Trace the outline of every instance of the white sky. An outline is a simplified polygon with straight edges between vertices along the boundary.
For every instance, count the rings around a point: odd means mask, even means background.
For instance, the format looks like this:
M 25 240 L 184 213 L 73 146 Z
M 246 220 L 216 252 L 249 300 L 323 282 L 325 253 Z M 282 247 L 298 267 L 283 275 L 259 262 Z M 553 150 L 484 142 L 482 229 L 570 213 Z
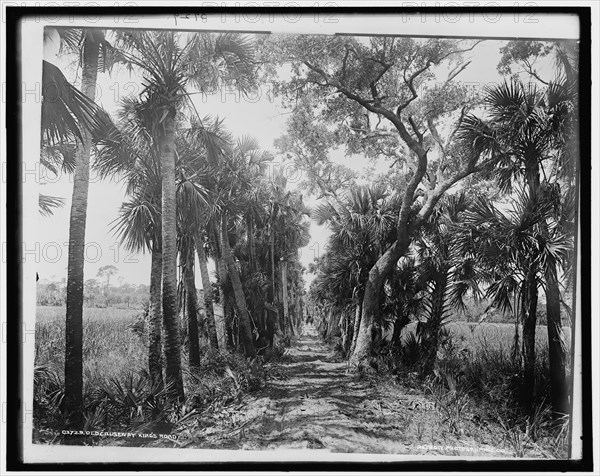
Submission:
M 135 284 L 149 284 L 150 254 L 129 254 L 110 232 L 110 222 L 117 216 L 119 208 L 125 197 L 122 185 L 108 181 L 101 181 L 92 173 L 90 180 L 86 241 L 87 245 L 86 252 L 85 279 L 95 278 L 99 268 L 110 263 L 118 267 L 120 276 L 126 281 Z M 224 124 L 236 136 L 247 135 L 255 137 L 263 149 L 274 151 L 273 141 L 285 132 L 286 111 L 270 93 L 270 87 L 267 83 L 260 90 L 258 96 L 247 99 L 232 91 L 222 91 L 212 96 L 195 96 L 195 101 L 200 115 L 217 115 L 225 120 Z M 41 279 L 59 280 L 66 278 L 70 200 L 72 189 L 72 178 L 66 175 L 59 178 L 48 177 L 40 190 L 44 194 L 63 197 L 66 205 L 54 211 L 53 217 L 39 217 L 40 248 L 41 256 L 38 272 Z M 491 40 L 479 45 L 464 57 L 473 61 L 459 77 L 463 81 L 480 85 L 500 81 L 496 68 L 500 57 L 499 48 L 506 42 Z M 119 99 L 129 94 L 141 91 L 139 78 L 115 67 L 112 75 L 99 73 L 98 77 L 97 102 L 110 112 L 117 111 Z M 311 243 L 301 251 L 301 261 L 306 267 L 324 247 L 328 234 L 327 228 L 311 222 Z M 75 67 L 67 67 L 66 59 L 57 57 L 56 46 L 49 43 L 44 48 L 44 59 L 60 66 L 68 78 L 78 83 Z M 363 157 L 346 157 L 341 153 L 334 153 L 331 159 L 361 173 L 366 165 Z M 378 171 L 385 171 L 387 166 L 383 161 L 377 167 Z M 314 197 L 307 197 L 304 193 L 307 204 L 314 204 Z M 199 276 L 197 276 L 197 286 L 201 287 Z M 306 276 L 308 283 L 312 277 Z

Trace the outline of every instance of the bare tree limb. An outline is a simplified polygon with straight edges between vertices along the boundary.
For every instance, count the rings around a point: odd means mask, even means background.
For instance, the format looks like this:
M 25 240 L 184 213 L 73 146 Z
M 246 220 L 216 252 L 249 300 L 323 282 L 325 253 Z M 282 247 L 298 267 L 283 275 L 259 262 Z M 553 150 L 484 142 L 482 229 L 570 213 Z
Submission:
M 462 53 L 466 52 L 471 51 L 479 44 L 486 40 L 484 39 L 480 39 L 482 40 L 478 40 L 470 47 L 465 49 L 459 50 L 455 50 L 451 51 L 439 58 L 437 64 L 438 64 L 445 59 L 450 56 L 454 54 Z
M 523 59 L 523 63 L 525 64 L 526 68 L 526 73 L 530 74 L 532 76 L 545 85 L 548 86 L 549 83 L 543 80 L 537 73 L 533 68 L 533 64 L 527 59 Z
M 455 78 L 471 64 L 470 60 L 459 67 L 455 68 L 449 75 L 444 84 L 444 86 L 446 85 Z
M 411 116 L 409 116 L 408 119 L 409 122 L 418 139 L 419 142 L 422 146 L 423 142 L 423 134 L 420 132 L 418 127 Z
M 407 100 L 404 103 L 400 104 L 396 110 L 396 116 L 400 117 L 401 112 L 411 103 L 418 97 L 418 95 L 414 86 L 414 80 L 431 66 L 432 63 L 429 60 L 424 67 L 416 71 L 407 79 L 406 74 L 406 67 L 403 74 L 404 82 L 411 92 L 412 96 Z

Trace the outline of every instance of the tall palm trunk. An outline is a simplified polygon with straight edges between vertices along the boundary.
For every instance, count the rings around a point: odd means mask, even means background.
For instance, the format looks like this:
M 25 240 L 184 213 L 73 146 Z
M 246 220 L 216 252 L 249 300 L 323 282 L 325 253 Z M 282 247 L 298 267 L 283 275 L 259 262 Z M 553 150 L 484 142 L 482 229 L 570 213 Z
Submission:
M 225 213 L 221 218 L 221 248 L 223 259 L 228 270 L 234 293 L 235 304 L 238 315 L 241 344 L 243 346 L 245 355 L 252 358 L 256 353 L 253 341 L 250 319 L 248 312 L 240 278 L 239 272 L 235 264 L 232 252 L 229 243 L 227 224 L 227 219 Z
M 256 272 L 257 268 L 257 263 L 258 263 L 256 255 L 256 249 L 254 231 L 255 226 L 254 225 L 254 217 L 251 213 L 247 221 L 247 227 L 248 239 L 250 251 L 250 264 L 252 272 Z
M 211 240 L 215 255 L 214 259 L 219 278 L 220 283 L 221 303 L 223 311 L 222 319 L 219 319 L 215 316 L 217 328 L 221 327 L 225 336 L 225 343 L 222 348 L 225 350 L 228 344 L 231 348 L 234 348 L 232 325 L 233 320 L 231 314 L 230 297 L 226 290 L 226 282 L 228 277 L 227 268 L 224 263 L 220 241 L 220 224 L 217 218 L 213 216 L 211 231 Z
M 211 346 L 215 349 L 225 350 L 224 329 L 218 329 L 216 322 L 213 304 L 212 288 L 209 275 L 206 256 L 201 235 L 199 232 L 196 236 L 196 249 L 198 257 L 201 276 L 203 289 L 205 315 L 206 315 Z
M 275 289 L 275 245 L 274 247 L 275 242 L 274 237 L 275 239 L 272 221 L 272 219 L 269 226 L 269 248 L 271 279 L 270 293 L 269 298 L 271 303 L 275 303 L 275 294 L 276 296 Z
M 65 334 L 65 389 L 64 406 L 65 416 L 71 428 L 80 428 L 83 423 L 83 309 L 84 256 L 89 182 L 89 164 L 91 144 L 91 134 L 87 131 L 82 129 L 83 143 L 78 144 L 77 150 L 70 217 L 68 267 Z M 95 94 L 98 66 L 99 43 L 93 33 L 87 32 L 83 44 L 82 91 L 90 100 L 95 100 Z
M 537 282 L 535 278 L 535 269 L 531 269 L 528 273 L 526 279 L 523 284 L 524 294 L 521 305 L 523 320 L 523 369 L 522 392 L 521 398 L 524 407 L 527 411 L 531 411 L 534 397 L 535 383 L 535 339 L 537 302 L 538 302 Z
M 344 355 L 348 355 L 349 350 L 352 342 L 352 329 L 353 319 L 350 314 L 344 313 L 342 322 L 343 326 L 342 342 L 342 346 L 344 353 Z
M 447 273 L 443 271 L 438 274 L 435 280 L 431 298 L 431 310 L 429 319 L 426 324 L 425 338 L 426 348 L 425 370 L 428 372 L 432 371 L 435 364 L 437 352 L 439 344 L 439 338 L 443 316 L 445 291 L 447 286 Z
M 554 415 L 556 417 L 569 413 L 568 402 L 568 392 L 566 378 L 566 359 L 560 312 L 560 293 L 558 281 L 556 273 L 556 265 L 553 263 L 548 263 L 545 270 L 547 323 L 549 354 L 549 361 L 551 388 L 551 402 Z
M 176 208 L 175 157 L 175 110 L 171 109 L 163 120 L 164 134 L 160 139 L 162 188 L 162 234 L 163 256 L 162 278 L 163 282 L 163 318 L 165 333 L 166 379 L 172 386 L 172 395 L 182 400 L 184 399 L 184 392 L 181 363 L 180 338 L 177 303 L 177 268 L 176 261 L 177 257 Z
M 184 252 L 186 256 L 184 277 L 186 294 L 187 313 L 188 335 L 189 363 L 190 367 L 198 367 L 200 363 L 199 342 L 199 336 L 197 314 L 198 309 L 197 298 L 197 291 L 195 286 L 194 265 L 194 250 L 192 240 L 188 240 L 188 247 Z
M 526 262 L 523 269 L 526 277 L 523 284 L 525 291 L 522 301 L 523 331 L 523 370 L 522 393 L 522 402 L 525 409 L 529 412 L 533 411 L 533 406 L 535 387 L 535 336 L 536 328 L 538 295 L 536 275 L 536 270 L 533 264 L 535 261 L 536 256 L 531 256 L 531 262 Z M 525 178 L 531 198 L 538 195 L 540 188 L 540 181 L 539 168 L 537 157 L 533 157 L 525 156 Z
M 544 275 L 546 286 L 546 304 L 549 360 L 549 366 L 551 389 L 551 402 L 553 417 L 558 418 L 569 413 L 568 392 L 566 377 L 566 354 L 562 329 L 560 305 L 560 290 L 557 276 L 556 263 L 554 259 L 548 258 L 544 268 Z M 542 225 L 544 234 L 548 234 L 548 224 L 543 220 Z
M 253 274 L 257 272 L 259 266 L 256 254 L 255 231 L 254 215 L 251 212 L 247 217 L 246 221 L 247 227 L 247 234 L 249 247 L 250 269 L 251 273 Z M 261 301 L 255 304 L 254 313 L 257 319 L 257 325 L 259 329 L 259 332 L 263 333 L 266 329 L 266 321 L 265 317 L 266 311 L 264 307 L 264 302 Z
M 287 261 L 283 260 L 281 263 L 281 270 L 282 292 L 283 314 L 283 318 L 285 325 L 289 327 L 290 335 L 295 335 L 294 327 L 289 313 L 288 301 L 287 280 Z
M 355 314 L 353 326 L 353 330 L 352 341 L 349 353 L 349 355 L 353 355 L 358 337 L 360 325 L 362 305 L 361 304 L 362 301 L 360 297 L 357 300 L 355 310 Z
M 148 351 L 149 359 L 149 372 L 153 388 L 163 388 L 162 357 L 161 329 L 162 325 L 161 293 L 162 289 L 161 281 L 162 267 L 162 251 L 158 240 L 153 240 L 151 263 L 150 294 L 149 325 L 149 347 Z
M 295 294 L 296 303 L 295 307 L 296 313 L 296 326 L 299 330 L 300 334 L 303 322 L 303 309 L 301 296 L 300 291 L 298 288 Z

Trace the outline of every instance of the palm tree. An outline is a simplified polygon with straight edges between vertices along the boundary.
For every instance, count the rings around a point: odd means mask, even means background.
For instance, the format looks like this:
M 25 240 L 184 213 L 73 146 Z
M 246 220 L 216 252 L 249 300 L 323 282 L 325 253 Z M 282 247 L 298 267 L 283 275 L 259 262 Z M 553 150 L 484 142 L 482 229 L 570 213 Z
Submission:
M 196 246 L 203 289 L 204 307 L 209 329 L 209 336 L 211 344 L 214 348 L 222 351 L 226 351 L 225 330 L 224 322 L 216 320 L 213 304 L 214 300 L 207 262 L 207 257 L 205 249 L 205 240 L 202 232 L 198 231 L 195 238 Z
M 241 280 L 241 270 L 236 261 L 230 243 L 230 219 L 243 215 L 248 203 L 247 195 L 265 169 L 265 163 L 271 157 L 260 150 L 255 140 L 247 137 L 239 139 L 235 144 L 230 144 L 225 153 L 220 156 L 220 162 L 215 167 L 206 186 L 211 188 L 214 195 L 217 199 L 215 203 L 215 212 L 212 219 L 213 229 L 217 237 L 219 255 L 216 259 L 222 291 L 225 291 L 225 284 L 224 275 L 227 274 L 232 287 L 234 302 L 238 317 L 241 343 L 247 357 L 255 354 L 252 324 Z M 227 294 L 223 292 L 224 299 Z
M 239 271 L 233 255 L 229 241 L 228 222 L 227 216 L 224 212 L 220 218 L 220 241 L 222 257 L 232 283 L 236 309 L 238 313 L 241 343 L 246 357 L 253 357 L 256 353 L 253 341 L 251 323 L 243 290 Z
M 141 191 L 134 192 L 130 199 L 121 206 L 119 217 L 114 222 L 113 229 L 120 238 L 126 249 L 133 251 L 137 251 L 149 249 L 151 253 L 150 292 L 150 302 L 148 316 L 149 332 L 148 355 L 148 368 L 153 388 L 162 388 L 164 384 L 162 369 L 162 345 L 161 328 L 162 324 L 161 301 L 161 278 L 162 260 L 160 206 L 160 188 L 155 180 L 153 189 L 151 183 Z
M 122 175 L 126 180 L 128 193 L 132 198 L 122 206 L 120 217 L 115 222 L 115 229 L 128 249 L 135 251 L 150 249 L 152 253 L 149 356 L 150 376 L 162 385 L 161 348 L 161 285 L 162 261 L 160 208 L 161 186 L 160 166 L 157 141 L 155 140 L 157 120 L 151 99 L 143 101 L 133 98 L 125 98 L 119 113 L 122 136 L 119 141 L 102 141 L 95 165 L 103 176 Z M 222 139 L 219 121 L 211 122 L 207 117 L 200 121 L 193 120 L 188 124 L 181 124 L 176 141 L 179 158 L 176 164 L 177 180 L 178 233 L 184 273 L 184 282 L 186 289 L 190 342 L 191 348 L 190 357 L 192 367 L 199 364 L 199 352 L 197 334 L 196 302 L 193 269 L 194 236 L 201 225 L 200 216 L 204 213 L 207 203 L 207 192 L 193 177 L 205 177 L 209 172 L 208 162 L 215 163 Z M 210 314 L 208 320 L 209 334 L 216 347 L 215 319 Z M 186 266 L 191 262 L 192 267 Z
M 156 32 L 128 31 L 119 33 L 120 43 L 126 50 L 124 56 L 132 64 L 141 69 L 147 81 L 143 94 L 151 98 L 158 118 L 158 144 L 161 164 L 162 186 L 161 209 L 162 225 L 163 267 L 162 275 L 163 289 L 162 302 L 165 333 L 166 378 L 173 383 L 173 395 L 183 400 L 184 392 L 181 365 L 179 329 L 177 319 L 177 231 L 175 156 L 175 132 L 176 116 L 186 101 L 190 101 L 187 89 L 188 83 L 201 91 L 214 86 L 223 78 L 214 74 L 214 60 L 224 61 L 227 71 L 243 90 L 248 87 L 251 70 L 252 45 L 248 38 L 237 35 L 225 34 L 216 36 L 204 34 L 180 34 L 170 31 Z
M 523 180 L 531 200 L 540 196 L 543 190 L 550 190 L 561 181 L 575 159 L 569 139 L 577 128 L 573 114 L 575 94 L 572 83 L 560 80 L 549 84 L 544 92 L 531 85 L 526 86 L 519 82 L 506 83 L 488 91 L 485 101 L 489 118 L 487 122 L 473 116 L 466 117 L 461 134 L 473 144 L 499 158 L 499 164 L 496 173 L 501 189 L 510 192 L 513 181 Z M 565 372 L 564 366 L 565 360 L 560 313 L 560 291 L 556 268 L 561 263 L 549 258 L 545 263 L 546 269 L 544 273 L 546 291 L 549 352 L 551 357 L 552 401 L 553 410 L 556 415 L 566 413 L 567 406 Z M 527 271 L 524 286 L 529 289 L 521 305 L 528 309 L 523 320 L 525 375 L 532 375 L 535 356 L 535 325 L 537 301 L 537 278 L 533 265 L 540 256 L 536 255 L 520 262 Z M 541 239 L 548 234 L 547 229 L 554 220 L 550 215 L 536 229 Z M 530 395 L 526 400 L 531 401 L 532 387 L 525 390 Z M 564 185 L 570 187 L 568 180 Z
M 187 175 L 191 170 L 196 170 L 196 174 L 200 174 L 202 170 L 202 164 L 197 162 L 206 162 L 206 157 L 199 156 L 199 151 L 195 150 L 193 155 L 189 147 L 180 147 L 181 153 L 177 166 L 178 175 L 177 188 L 178 231 L 180 253 L 182 258 L 184 287 L 186 298 L 188 329 L 189 357 L 190 367 L 198 367 L 200 363 L 199 346 L 199 337 L 197 316 L 198 308 L 194 269 L 195 251 L 202 243 L 196 244 L 195 240 L 202 222 L 199 218 L 208 207 L 207 195 L 208 191 L 197 183 L 189 179 Z M 207 312 L 210 343 L 214 348 L 218 347 L 214 315 L 209 316 Z M 199 132 L 196 127 L 186 131 L 191 134 Z M 179 138 L 178 145 L 182 143 L 184 138 Z
M 223 312 L 223 322 L 216 325 L 222 325 L 226 335 L 226 344 L 223 349 L 228 345 L 233 347 L 234 343 L 232 325 L 233 324 L 232 311 L 233 306 L 231 300 L 231 285 L 228 271 L 223 259 L 222 247 L 220 241 L 220 230 L 218 218 L 214 213 L 210 218 L 207 229 L 208 239 L 212 253 L 212 257 L 215 263 L 219 288 L 219 296 Z
M 89 180 L 89 165 L 92 137 L 88 131 L 83 130 L 82 141 L 78 144 L 74 174 L 72 201 L 70 217 L 67 292 L 65 341 L 66 345 L 65 362 L 65 414 L 69 422 L 76 427 L 80 427 L 82 423 L 83 389 L 83 297 L 85 237 Z M 86 30 L 82 47 L 82 92 L 93 102 L 95 98 L 98 63 L 102 34 L 93 30 Z
M 212 300 L 212 292 L 208 270 L 203 237 L 204 233 L 209 227 L 211 215 L 215 206 L 215 194 L 211 190 L 213 172 L 218 165 L 230 138 L 219 119 L 211 120 L 208 116 L 200 120 L 191 117 L 189 128 L 180 130 L 176 142 L 179 158 L 177 165 L 178 173 L 178 185 L 177 189 L 179 217 L 179 233 L 188 236 L 187 242 L 194 246 L 198 255 L 200 271 L 203 285 L 204 305 L 210 344 L 215 349 L 219 349 L 219 335 L 221 335 L 221 347 L 223 347 L 224 323 L 216 321 Z
M 423 294 L 425 290 L 423 281 L 419 275 L 420 267 L 418 266 L 414 257 L 404 257 L 399 260 L 396 268 L 388 281 L 388 285 L 385 291 L 385 299 L 382 306 L 382 313 L 393 316 L 394 327 L 391 342 L 391 350 L 397 354 L 401 347 L 401 333 L 404 328 L 410 321 L 411 316 L 418 316 L 424 309 L 423 300 Z
M 152 384 L 158 389 L 164 386 L 162 367 L 162 306 L 161 301 L 162 277 L 161 212 L 160 207 L 161 183 L 157 144 L 153 136 L 153 132 L 157 126 L 155 117 L 150 103 L 134 98 L 125 98 L 118 113 L 121 135 L 118 141 L 110 140 L 103 140 L 99 142 L 95 165 L 102 177 L 119 175 L 125 179 L 127 193 L 131 198 L 121 206 L 118 218 L 113 221 L 113 230 L 127 249 L 133 252 L 150 250 L 151 256 L 150 291 L 150 301 L 148 318 L 149 330 L 148 369 Z
M 195 284 L 194 268 L 195 246 L 192 238 L 188 236 L 181 236 L 181 248 L 182 260 L 184 267 L 184 281 L 187 303 L 186 301 L 188 329 L 189 355 L 189 364 L 191 369 L 200 365 L 200 357 L 199 336 L 197 314 L 198 310 L 197 295 Z
M 48 28 L 44 33 L 44 40 L 48 41 L 53 31 L 57 33 L 61 51 L 69 50 L 80 54 L 82 70 L 82 93 L 70 87 L 58 69 L 49 63 L 43 62 L 44 95 L 46 100 L 48 87 L 52 86 L 51 91 L 59 93 L 50 101 L 44 100 L 42 106 L 42 129 L 46 137 L 46 143 L 52 145 L 70 135 L 78 140 L 75 157 L 73 192 L 69 228 L 69 241 L 66 324 L 65 369 L 65 415 L 68 422 L 77 427 L 82 425 L 83 357 L 83 277 L 85 237 L 89 180 L 89 163 L 92 140 L 96 139 L 94 132 L 95 128 L 107 130 L 106 125 L 110 123 L 109 117 L 94 105 L 97 74 L 99 70 L 111 69 L 115 59 L 111 45 L 104 39 L 104 31 L 95 29 Z M 42 206 L 45 210 L 58 204 L 58 201 L 42 197 Z
M 399 201 L 395 195 L 391 195 L 382 185 L 354 187 L 339 199 L 328 199 L 313 210 L 312 216 L 319 224 L 328 223 L 332 232 L 329 244 L 331 251 L 330 257 L 332 268 L 325 272 L 332 278 L 325 280 L 324 285 L 340 291 L 340 298 L 345 295 L 346 299 L 352 299 L 356 311 L 352 326 L 353 332 L 350 351 L 355 348 L 357 341 L 365 287 L 368 279 L 369 270 L 382 254 L 383 250 L 393 239 L 394 225 L 399 208 Z M 379 313 L 375 323 L 376 333 L 383 323 Z M 350 284 L 344 293 L 341 289 Z
M 423 368 L 426 372 L 432 370 L 436 359 L 441 333 L 449 314 L 450 308 L 464 308 L 463 297 L 470 289 L 476 297 L 480 295 L 479 284 L 481 277 L 474 265 L 473 257 L 459 252 L 457 248 L 456 235 L 460 229 L 463 216 L 467 209 L 470 198 L 464 191 L 453 195 L 446 195 L 421 230 L 414 244 L 417 287 L 425 290 L 421 303 L 424 320 L 419 319 L 416 331 L 425 355 Z
M 546 220 L 553 215 L 554 202 L 542 194 L 531 194 L 527 188 L 516 191 L 516 196 L 507 212 L 503 212 L 485 200 L 480 198 L 473 201 L 470 211 L 465 214 L 465 221 L 469 227 L 468 233 L 463 237 L 465 246 L 460 249 L 461 253 L 474 253 L 488 270 L 489 286 L 486 293 L 492 300 L 491 305 L 503 310 L 512 310 L 523 324 L 523 344 L 522 349 L 523 365 L 521 401 L 527 410 L 531 410 L 534 399 L 535 379 L 535 332 L 538 290 L 544 283 L 547 265 L 565 259 L 572 245 L 572 238 L 566 233 L 556 232 L 551 236 L 545 235 Z M 513 309 L 513 296 L 518 296 L 519 309 Z

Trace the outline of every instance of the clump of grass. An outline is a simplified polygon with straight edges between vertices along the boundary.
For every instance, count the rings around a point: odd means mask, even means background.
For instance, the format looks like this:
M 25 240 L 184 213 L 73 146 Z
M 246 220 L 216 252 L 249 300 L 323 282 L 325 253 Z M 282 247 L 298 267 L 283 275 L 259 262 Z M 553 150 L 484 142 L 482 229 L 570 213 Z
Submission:
M 203 411 L 210 407 L 225 405 L 238 401 L 244 393 L 255 391 L 263 387 L 267 377 L 262 361 L 263 357 L 258 356 L 250 360 L 240 355 L 227 352 L 220 352 L 205 346 L 201 351 L 200 366 L 184 371 L 184 384 L 186 388 L 187 410 Z

